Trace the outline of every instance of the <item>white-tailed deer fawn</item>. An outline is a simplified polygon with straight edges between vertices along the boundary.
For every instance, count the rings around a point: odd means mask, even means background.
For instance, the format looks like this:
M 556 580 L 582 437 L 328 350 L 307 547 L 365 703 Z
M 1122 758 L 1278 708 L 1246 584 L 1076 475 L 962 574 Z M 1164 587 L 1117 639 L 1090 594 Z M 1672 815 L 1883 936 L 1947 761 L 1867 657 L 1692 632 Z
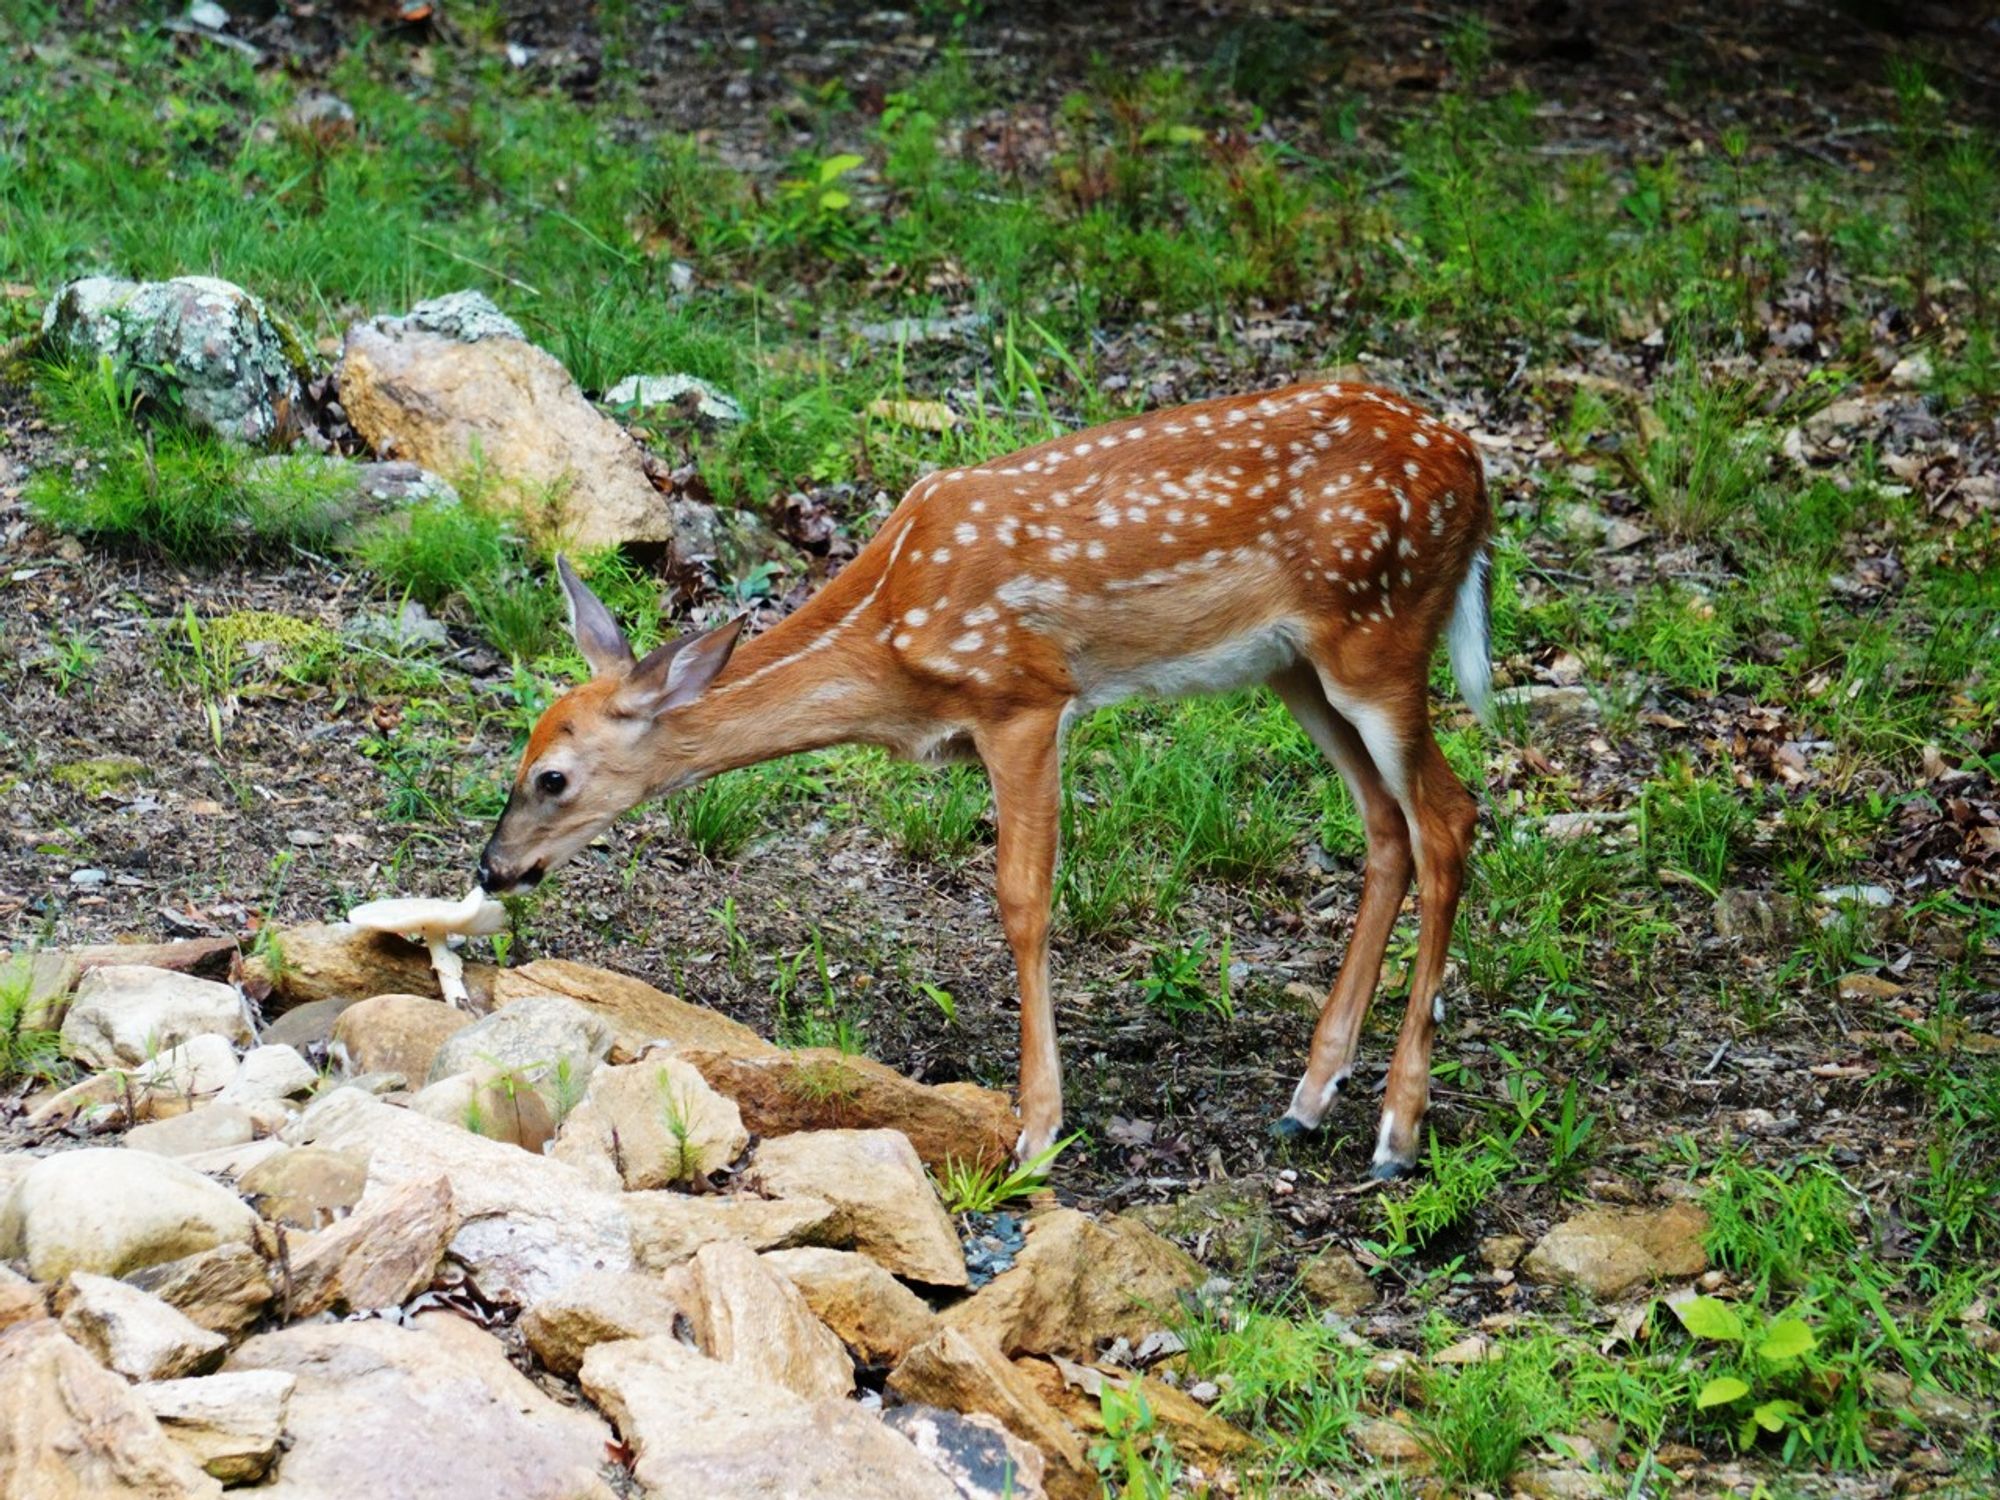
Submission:
M 1488 507 L 1480 459 L 1467 439 L 1389 392 L 1317 382 L 1167 410 L 1060 438 L 980 466 L 932 473 L 916 483 L 858 557 L 793 616 L 739 646 L 740 620 L 635 657 L 607 609 L 562 562 L 574 633 L 594 677 L 550 706 L 531 734 L 511 797 L 479 864 L 480 883 L 495 893 L 533 883 L 638 802 L 724 771 L 831 744 L 859 741 L 920 761 L 976 756 L 991 777 L 998 823 L 997 901 L 1017 967 L 1021 1007 L 1020 1157 L 1033 1158 L 1058 1136 L 1063 1107 L 1047 965 L 1064 730 L 1078 715 L 1136 694 L 1179 696 L 1268 682 L 1345 780 L 1364 816 L 1369 848 L 1353 937 L 1314 1032 L 1309 1062 L 1277 1130 L 1295 1135 L 1316 1128 L 1350 1071 L 1389 935 L 1414 868 L 1422 907 L 1419 952 L 1382 1107 L 1373 1171 L 1388 1177 L 1415 1167 L 1447 949 L 1477 809 L 1432 739 L 1427 698 L 1428 663 L 1446 623 L 1459 689 L 1477 710 L 1488 696 Z

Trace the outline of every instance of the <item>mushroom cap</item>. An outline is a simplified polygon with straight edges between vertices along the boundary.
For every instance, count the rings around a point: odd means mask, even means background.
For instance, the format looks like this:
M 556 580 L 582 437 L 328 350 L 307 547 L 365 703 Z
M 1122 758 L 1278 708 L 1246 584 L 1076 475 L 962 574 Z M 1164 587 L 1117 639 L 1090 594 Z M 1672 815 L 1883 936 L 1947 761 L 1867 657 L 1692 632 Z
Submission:
M 476 886 L 464 899 L 457 902 L 434 898 L 390 898 L 366 903 L 349 911 L 348 922 L 361 928 L 379 932 L 429 937 L 449 935 L 485 936 L 506 930 L 508 917 L 502 903 L 488 899 Z

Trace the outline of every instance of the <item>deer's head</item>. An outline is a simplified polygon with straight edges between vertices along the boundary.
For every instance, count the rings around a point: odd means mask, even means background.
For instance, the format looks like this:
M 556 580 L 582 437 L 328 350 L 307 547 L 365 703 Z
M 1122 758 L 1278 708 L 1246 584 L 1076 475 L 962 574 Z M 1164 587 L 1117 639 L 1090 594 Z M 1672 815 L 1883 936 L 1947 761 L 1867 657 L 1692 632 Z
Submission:
M 701 774 L 691 736 L 678 732 L 677 713 L 693 702 L 727 664 L 744 622 L 740 617 L 710 631 L 669 641 L 638 659 L 606 606 L 586 586 L 564 558 L 558 558 L 557 569 L 569 604 L 572 632 L 592 674 L 590 681 L 565 694 L 544 712 L 531 733 L 508 801 L 478 863 L 478 881 L 496 895 L 527 889 L 590 842 L 624 812 L 650 797 L 687 784 Z

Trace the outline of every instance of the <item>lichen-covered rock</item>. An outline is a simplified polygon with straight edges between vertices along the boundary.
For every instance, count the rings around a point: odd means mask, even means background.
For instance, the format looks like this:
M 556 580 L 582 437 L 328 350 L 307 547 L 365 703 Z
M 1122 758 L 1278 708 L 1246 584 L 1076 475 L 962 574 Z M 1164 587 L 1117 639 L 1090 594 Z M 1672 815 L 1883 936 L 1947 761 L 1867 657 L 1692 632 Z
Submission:
M 85 277 L 64 286 L 43 314 L 42 332 L 45 349 L 60 357 L 92 360 L 106 354 L 153 400 L 177 409 L 188 421 L 239 442 L 259 444 L 280 436 L 293 424 L 303 360 L 297 336 L 270 312 L 259 298 L 232 283 L 205 276 L 186 276 L 163 282 L 137 282 L 105 277 Z
M 382 456 L 409 460 L 449 476 L 481 462 L 499 481 L 492 498 L 517 512 L 526 530 L 538 540 L 561 540 L 582 550 L 622 544 L 671 542 L 674 531 L 665 498 L 652 485 L 637 443 L 587 401 L 559 360 L 524 339 L 521 330 L 478 293 L 459 293 L 418 306 L 403 318 L 380 318 L 348 329 L 340 367 L 341 400 L 353 425 Z

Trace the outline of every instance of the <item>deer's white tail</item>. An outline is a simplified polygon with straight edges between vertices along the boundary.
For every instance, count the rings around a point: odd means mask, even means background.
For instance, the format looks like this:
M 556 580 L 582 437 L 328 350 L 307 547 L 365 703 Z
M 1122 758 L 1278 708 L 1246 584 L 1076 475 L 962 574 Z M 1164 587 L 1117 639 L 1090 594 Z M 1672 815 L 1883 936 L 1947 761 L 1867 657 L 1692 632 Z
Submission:
M 1448 628 L 1448 652 L 1453 672 L 1463 698 L 1482 722 L 1490 722 L 1492 681 L 1491 658 L 1491 542 L 1481 543 L 1459 588 Z

